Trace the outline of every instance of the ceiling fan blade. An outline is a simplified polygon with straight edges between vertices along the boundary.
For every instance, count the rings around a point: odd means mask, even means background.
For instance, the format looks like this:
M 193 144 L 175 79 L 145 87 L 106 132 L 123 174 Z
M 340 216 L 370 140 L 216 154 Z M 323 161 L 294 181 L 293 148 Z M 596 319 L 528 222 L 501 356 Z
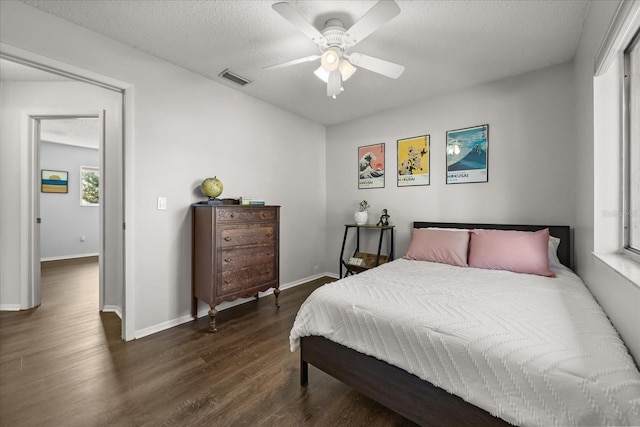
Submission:
M 332 71 L 329 75 L 327 86 L 327 96 L 334 96 L 334 97 L 340 93 L 342 85 L 342 80 L 340 71 L 337 69 Z
M 358 53 L 351 53 L 348 57 L 345 55 L 351 64 L 357 67 L 360 67 L 377 73 L 396 80 L 405 70 L 404 66 L 387 61 L 381 59 Z
M 382 0 L 377 3 L 343 35 L 343 40 L 347 45 L 352 46 L 358 43 L 392 19 L 400 13 L 400 7 L 392 0 Z
M 306 57 L 286 62 L 274 65 L 263 67 L 264 70 L 273 70 L 282 68 L 307 62 L 315 61 L 321 57 L 320 55 L 314 55 Z
M 288 3 L 284 2 L 280 2 L 272 5 L 272 8 L 284 18 L 291 23 L 303 33 L 317 44 L 322 44 L 326 43 L 326 40 L 320 31 L 311 24 L 295 9 Z

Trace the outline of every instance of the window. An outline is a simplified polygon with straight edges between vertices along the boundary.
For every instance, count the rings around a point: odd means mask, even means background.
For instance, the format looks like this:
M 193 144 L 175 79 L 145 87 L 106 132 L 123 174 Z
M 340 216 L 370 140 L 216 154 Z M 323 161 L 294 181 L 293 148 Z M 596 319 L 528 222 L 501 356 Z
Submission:
M 628 105 L 625 129 L 625 148 L 624 152 L 625 164 L 623 170 L 626 187 L 624 198 L 624 232 L 625 236 L 624 249 L 635 255 L 640 255 L 640 38 L 637 34 L 625 51 L 625 96 Z
M 99 170 L 97 167 L 81 166 L 80 170 L 81 188 L 81 198 L 80 202 L 81 206 L 99 206 Z
M 593 130 L 594 162 L 594 236 L 593 247 L 595 256 L 633 283 L 639 286 L 640 259 L 640 61 L 640 1 L 620 1 L 612 21 L 595 56 L 593 90 L 594 126 Z

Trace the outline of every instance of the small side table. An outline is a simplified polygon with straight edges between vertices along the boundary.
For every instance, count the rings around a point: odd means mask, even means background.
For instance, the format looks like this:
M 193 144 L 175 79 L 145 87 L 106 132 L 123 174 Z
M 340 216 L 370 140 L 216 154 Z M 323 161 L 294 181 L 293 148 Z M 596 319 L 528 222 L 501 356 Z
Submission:
M 373 268 L 379 265 L 394 260 L 394 225 L 380 226 L 367 224 L 363 225 L 351 224 L 345 224 L 345 228 L 340 257 L 340 278 L 345 277 Z M 360 230 L 375 231 L 380 231 L 377 253 L 372 253 L 360 252 Z M 356 246 L 351 258 L 357 258 L 362 260 L 360 265 L 350 263 L 349 260 L 345 261 L 344 256 L 347 237 L 351 229 L 356 229 Z M 389 250 L 388 254 L 382 254 L 382 244 L 386 234 L 389 244 Z M 346 269 L 343 276 L 343 268 Z

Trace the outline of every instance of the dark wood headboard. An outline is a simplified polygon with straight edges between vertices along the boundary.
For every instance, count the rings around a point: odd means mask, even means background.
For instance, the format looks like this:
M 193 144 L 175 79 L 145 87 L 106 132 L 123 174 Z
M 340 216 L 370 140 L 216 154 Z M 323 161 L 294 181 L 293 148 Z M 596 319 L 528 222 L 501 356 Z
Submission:
M 560 243 L 557 252 L 558 258 L 561 263 L 569 268 L 573 268 L 572 257 L 570 227 L 566 226 L 523 225 L 505 224 L 486 224 L 464 223 L 455 223 L 427 222 L 417 221 L 413 223 L 414 228 L 429 228 L 427 227 L 439 228 L 483 229 L 511 230 L 524 231 L 537 231 L 548 227 L 550 235 L 560 238 Z

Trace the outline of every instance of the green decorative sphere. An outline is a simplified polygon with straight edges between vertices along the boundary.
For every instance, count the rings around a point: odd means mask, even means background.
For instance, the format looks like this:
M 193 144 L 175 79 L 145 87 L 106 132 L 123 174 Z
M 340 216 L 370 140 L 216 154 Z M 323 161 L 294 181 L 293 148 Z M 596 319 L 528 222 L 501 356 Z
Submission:
M 203 194 L 211 199 L 215 198 L 221 195 L 223 190 L 223 185 L 221 181 L 214 176 L 213 178 L 206 178 L 201 184 L 201 190 Z

